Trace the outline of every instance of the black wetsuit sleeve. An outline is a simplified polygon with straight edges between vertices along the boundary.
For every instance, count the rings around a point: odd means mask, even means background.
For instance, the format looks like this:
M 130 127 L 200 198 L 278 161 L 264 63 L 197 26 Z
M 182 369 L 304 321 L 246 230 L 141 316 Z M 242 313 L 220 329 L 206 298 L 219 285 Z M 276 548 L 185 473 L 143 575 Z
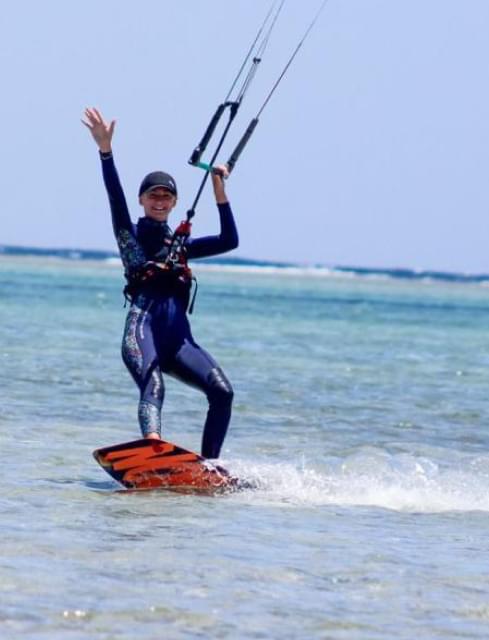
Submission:
M 206 257 L 220 254 L 234 249 L 238 247 L 239 241 L 238 234 L 233 214 L 229 203 L 223 203 L 217 205 L 219 213 L 220 223 L 220 233 L 217 235 L 194 238 L 190 237 L 187 243 L 187 257 L 190 259 Z
M 127 273 L 142 266 L 146 260 L 145 254 L 137 241 L 127 205 L 126 200 L 115 165 L 113 157 L 111 153 L 100 153 L 104 183 L 107 191 L 111 211 L 114 234 L 118 245 L 122 261 Z

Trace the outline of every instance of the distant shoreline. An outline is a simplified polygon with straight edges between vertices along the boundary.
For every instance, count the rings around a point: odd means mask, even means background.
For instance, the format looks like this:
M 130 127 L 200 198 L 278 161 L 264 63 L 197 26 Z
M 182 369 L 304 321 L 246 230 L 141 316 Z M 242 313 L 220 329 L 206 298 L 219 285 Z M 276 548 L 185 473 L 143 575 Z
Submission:
M 303 265 L 297 263 L 257 260 L 235 257 L 218 257 L 201 259 L 194 264 L 209 270 L 243 271 L 267 274 L 275 273 L 305 275 L 329 277 L 346 277 L 372 279 L 389 279 L 413 281 L 433 281 L 459 283 L 468 283 L 489 285 L 489 274 L 473 274 L 427 270 L 417 270 L 405 268 L 380 268 L 358 267 L 339 265 L 330 266 L 321 264 Z M 38 259 L 45 259 L 75 264 L 86 263 L 92 263 L 109 266 L 120 266 L 120 259 L 118 254 L 112 251 L 79 249 L 27 247 L 8 245 L 0 245 L 0 258 L 27 259 L 31 261 Z

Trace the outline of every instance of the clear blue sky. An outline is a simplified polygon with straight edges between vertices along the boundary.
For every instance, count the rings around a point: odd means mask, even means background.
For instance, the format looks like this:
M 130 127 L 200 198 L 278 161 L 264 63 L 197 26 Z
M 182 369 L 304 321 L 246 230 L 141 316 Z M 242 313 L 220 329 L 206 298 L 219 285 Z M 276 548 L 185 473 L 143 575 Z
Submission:
M 236 256 L 342 265 L 426 268 L 489 273 L 489 1 L 481 0 L 330 0 L 321 18 L 263 116 L 253 138 L 228 183 L 228 192 L 239 223 L 241 244 Z M 21 0 L 4 5 L 0 30 L 2 154 L 1 181 L 2 225 L 1 243 L 54 247 L 115 248 L 94 142 L 80 122 L 83 107 L 97 105 L 108 118 L 117 118 L 114 152 L 134 219 L 140 214 L 135 192 L 144 173 L 161 167 L 174 175 L 180 188 L 180 204 L 172 219 L 177 222 L 191 203 L 202 174 L 186 162 L 218 103 L 222 100 L 269 5 L 262 0 L 203 1 L 124 0 L 72 2 Z M 242 108 L 223 160 L 247 125 L 320 4 L 320 0 L 288 0 L 265 59 Z M 194 224 L 195 236 L 217 230 L 217 217 L 209 189 L 203 199 Z

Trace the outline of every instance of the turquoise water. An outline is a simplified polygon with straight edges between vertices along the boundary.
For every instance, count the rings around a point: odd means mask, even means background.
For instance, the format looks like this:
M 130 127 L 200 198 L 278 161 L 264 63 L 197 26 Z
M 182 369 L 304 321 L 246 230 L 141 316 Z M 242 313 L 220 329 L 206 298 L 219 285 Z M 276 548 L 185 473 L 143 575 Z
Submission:
M 489 621 L 489 580 L 485 558 L 489 545 L 489 288 L 485 285 L 329 275 L 320 271 L 200 268 L 196 311 L 192 322 L 196 339 L 216 356 L 232 381 L 236 394 L 233 422 L 223 452 L 223 462 L 234 472 L 258 480 L 260 489 L 220 497 L 184 496 L 167 492 L 123 493 L 91 458 L 92 449 L 136 438 L 136 390 L 119 357 L 124 315 L 120 269 L 107 263 L 4 257 L 0 260 L 0 383 L 3 393 L 0 436 L 2 456 L 0 595 L 0 637 L 71 640 L 154 640 L 162 638 L 316 638 L 340 640 L 486 638 Z M 206 402 L 197 392 L 169 379 L 164 418 L 165 437 L 191 449 L 198 449 Z

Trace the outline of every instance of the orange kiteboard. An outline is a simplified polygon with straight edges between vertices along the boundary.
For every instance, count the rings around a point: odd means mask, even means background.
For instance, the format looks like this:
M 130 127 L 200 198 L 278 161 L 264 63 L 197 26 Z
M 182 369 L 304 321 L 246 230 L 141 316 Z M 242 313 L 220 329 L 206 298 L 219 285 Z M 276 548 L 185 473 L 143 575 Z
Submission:
M 244 487 L 242 482 L 220 466 L 215 466 L 199 455 L 174 444 L 162 440 L 140 439 L 133 441 L 99 449 L 93 452 L 94 457 L 106 472 L 128 489 L 175 489 L 201 492 L 212 492 L 216 490 L 231 490 Z

